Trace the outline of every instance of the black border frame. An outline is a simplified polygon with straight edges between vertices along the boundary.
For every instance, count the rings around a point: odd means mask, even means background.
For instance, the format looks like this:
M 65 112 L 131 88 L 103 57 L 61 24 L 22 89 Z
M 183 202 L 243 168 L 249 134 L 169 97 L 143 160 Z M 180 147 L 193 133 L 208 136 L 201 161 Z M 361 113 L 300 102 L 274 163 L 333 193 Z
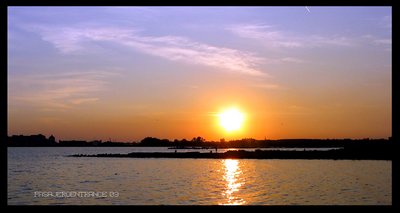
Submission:
M 397 24 L 397 17 L 400 11 L 397 7 L 393 6 L 393 0 L 377 0 L 373 1 L 357 0 L 346 0 L 334 1 L 330 0 L 320 1 L 313 0 L 303 1 L 287 0 L 251 1 L 232 1 L 225 0 L 213 1 L 212 3 L 201 1 L 182 1 L 142 0 L 129 2 L 128 0 L 79 0 L 61 1 L 39 0 L 35 1 L 23 0 L 3 0 L 0 8 L 1 20 L 1 24 L 3 32 L 1 36 L 2 40 L 6 45 L 2 45 L 4 54 L 1 58 L 3 67 L 1 74 L 1 95 L 4 101 L 1 102 L 1 114 L 2 122 L 1 129 L 3 141 L 0 142 L 1 168 L 2 172 L 0 176 L 1 188 L 1 206 L 5 206 L 9 210 L 26 209 L 28 210 L 40 208 L 46 208 L 50 210 L 56 210 L 62 207 L 68 210 L 79 209 L 77 208 L 89 209 L 98 208 L 98 206 L 8 206 L 7 202 L 8 196 L 7 189 L 7 147 L 6 143 L 8 134 L 7 123 L 8 114 L 7 109 L 8 94 L 7 90 L 8 81 L 7 48 L 7 29 L 8 24 L 7 19 L 9 6 L 388 6 L 392 7 L 392 26 Z M 399 208 L 399 185 L 397 181 L 400 177 L 398 174 L 399 168 L 399 163 L 395 156 L 393 156 L 392 163 L 392 206 L 325 206 L 211 206 L 216 210 L 265 210 L 270 210 L 274 211 L 285 210 L 293 211 L 314 210 L 318 211 L 324 210 L 328 207 L 333 210 L 352 209 L 356 210 L 389 211 Z M 398 80 L 398 74 L 393 71 L 397 65 L 393 66 L 397 61 L 393 59 L 393 53 L 397 51 L 392 48 L 392 140 L 397 141 L 399 138 L 397 130 L 399 129 L 398 120 L 398 115 L 395 110 L 400 108 L 396 102 L 397 96 L 395 92 L 400 90 L 394 89 Z M 140 207 L 150 210 L 178 210 L 187 211 L 194 207 L 199 210 L 207 210 L 210 206 L 101 206 L 99 207 L 103 210 L 111 210 L 114 208 L 129 207 Z M 396 28 L 392 29 L 392 41 L 397 35 Z M 394 152 L 399 149 L 399 142 L 394 142 Z

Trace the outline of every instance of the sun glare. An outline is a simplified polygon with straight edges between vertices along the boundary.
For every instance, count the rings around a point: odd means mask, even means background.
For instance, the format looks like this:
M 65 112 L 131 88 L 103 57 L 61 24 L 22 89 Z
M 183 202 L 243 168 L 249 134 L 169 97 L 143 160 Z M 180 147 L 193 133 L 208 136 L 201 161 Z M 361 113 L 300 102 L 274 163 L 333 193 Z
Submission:
M 244 115 L 238 109 L 234 108 L 231 108 L 224 111 L 219 114 L 219 118 L 221 126 L 227 131 L 229 132 L 233 131 L 238 130 L 241 128 L 244 118 Z

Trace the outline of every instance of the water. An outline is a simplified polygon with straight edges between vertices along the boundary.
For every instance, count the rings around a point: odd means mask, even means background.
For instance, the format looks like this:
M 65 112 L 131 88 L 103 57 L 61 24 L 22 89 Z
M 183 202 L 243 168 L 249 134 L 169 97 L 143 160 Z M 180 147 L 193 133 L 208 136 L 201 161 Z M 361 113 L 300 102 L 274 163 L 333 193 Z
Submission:
M 46 147 L 20 148 L 8 148 L 8 205 L 15 205 L 137 205 L 324 205 L 392 205 L 392 161 L 350 160 L 264 160 L 242 159 L 162 159 L 148 158 L 144 159 L 126 158 L 82 158 L 64 157 L 71 154 L 126 153 L 137 151 L 157 152 L 162 151 L 173 151 L 166 148 L 122 147 Z

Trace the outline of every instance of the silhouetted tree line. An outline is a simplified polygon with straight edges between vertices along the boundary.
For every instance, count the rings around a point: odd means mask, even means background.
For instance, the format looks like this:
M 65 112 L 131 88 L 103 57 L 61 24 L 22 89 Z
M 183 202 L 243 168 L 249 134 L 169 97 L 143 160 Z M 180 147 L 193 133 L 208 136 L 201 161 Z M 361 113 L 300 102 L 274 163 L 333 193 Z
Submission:
M 15 135 L 8 137 L 7 144 L 10 147 L 47 147 L 51 146 L 68 147 L 73 147 L 96 146 L 135 146 L 138 144 L 133 142 L 132 143 L 120 142 L 113 142 L 109 141 L 103 142 L 100 140 L 89 141 L 89 142 L 82 140 L 59 140 L 59 142 L 56 141 L 54 136 L 52 135 L 48 138 L 41 134 L 36 135 L 32 135 L 28 136 L 20 135 Z
M 387 139 L 371 139 L 367 138 L 363 139 L 301 139 L 259 140 L 251 138 L 246 138 L 239 140 L 224 141 L 226 139 L 222 139 L 219 141 L 206 141 L 202 136 L 195 137 L 190 140 L 184 139 L 180 140 L 176 139 L 172 141 L 165 139 L 161 139 L 153 137 L 147 137 L 138 142 L 116 142 L 108 141 L 104 142 L 100 140 L 89 141 L 77 140 L 61 140 L 57 142 L 52 134 L 48 139 L 43 134 L 26 136 L 20 135 L 14 135 L 8 138 L 7 145 L 11 147 L 14 146 L 58 146 L 62 147 L 67 146 L 104 146 L 108 147 L 115 146 L 135 146 L 150 147 L 154 146 L 182 148 L 191 147 L 206 147 L 229 148 L 280 148 L 295 147 L 302 148 L 311 147 L 315 148 L 322 147 L 344 147 L 348 149 L 358 149 L 361 147 L 364 149 L 387 146 L 391 146 L 393 142 L 391 136 Z
M 55 140 L 55 137 L 52 135 L 48 138 L 41 134 L 39 134 L 37 135 L 26 136 L 20 135 L 14 135 L 10 137 L 8 137 L 7 145 L 10 146 L 56 146 L 57 144 Z

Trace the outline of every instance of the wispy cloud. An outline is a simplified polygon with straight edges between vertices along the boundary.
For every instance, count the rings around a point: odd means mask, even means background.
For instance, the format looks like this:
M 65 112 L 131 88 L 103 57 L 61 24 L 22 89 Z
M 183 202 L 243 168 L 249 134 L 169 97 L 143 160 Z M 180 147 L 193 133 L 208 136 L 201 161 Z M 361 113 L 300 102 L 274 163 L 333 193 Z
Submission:
M 370 44 L 382 46 L 383 47 L 385 51 L 391 51 L 392 45 L 392 39 L 390 38 L 386 38 L 378 37 L 373 35 L 367 34 L 368 35 L 363 35 L 362 38 L 364 41 Z
M 343 47 L 353 46 L 355 45 L 355 41 L 353 39 L 343 36 L 336 35 L 330 36 L 324 36 L 314 35 L 307 38 L 303 38 L 304 42 L 308 43 L 311 46 L 324 46 L 328 45 L 335 46 L 345 46 Z
M 87 45 L 98 42 L 111 42 L 140 51 L 147 54 L 160 57 L 168 60 L 181 61 L 187 63 L 204 65 L 219 68 L 222 70 L 259 76 L 267 75 L 256 67 L 265 60 L 252 53 L 234 49 L 214 46 L 194 41 L 184 37 L 172 36 L 157 36 L 159 37 L 145 36 L 139 34 L 137 30 L 133 29 L 118 28 L 96 27 L 78 27 L 74 28 L 70 27 L 53 27 L 35 26 L 30 28 L 41 35 L 42 39 L 53 44 L 62 54 L 70 54 L 79 52 L 84 50 Z
M 96 93 L 105 89 L 108 83 L 106 78 L 117 74 L 103 71 L 89 71 L 87 72 L 69 72 L 57 74 L 39 75 L 34 75 L 14 76 L 10 78 L 10 93 L 17 93 L 10 96 L 12 101 L 20 101 L 38 107 L 43 110 L 63 110 L 72 108 L 77 105 L 83 104 L 89 102 L 94 102 L 100 99 L 96 97 Z
M 284 62 L 299 63 L 307 63 L 306 61 L 298 58 L 289 57 L 285 57 L 285 58 L 280 59 L 280 61 Z
M 350 46 L 354 45 L 352 39 L 343 36 L 335 35 L 330 36 L 314 35 L 309 36 L 303 35 L 292 35 L 287 32 L 276 30 L 274 26 L 259 24 L 242 24 L 228 27 L 226 29 L 240 37 L 252 39 L 257 39 L 265 45 L 272 47 L 284 47 L 288 48 L 309 47 L 334 46 Z
M 279 58 L 271 58 L 265 59 L 265 63 L 268 64 L 287 64 L 291 63 L 300 64 L 308 63 L 308 61 L 299 58 L 293 57 L 283 57 Z
M 76 98 L 78 99 L 74 99 L 70 101 L 71 103 L 77 105 L 88 102 L 95 102 L 99 100 L 99 98 Z
M 390 39 L 377 39 L 373 41 L 378 44 L 383 44 L 392 45 L 392 40 Z
M 252 84 L 252 88 L 253 87 L 264 89 L 274 90 L 275 89 L 280 89 L 283 87 L 277 84 L 270 84 L 264 83 L 260 84 L 254 83 L 256 84 Z
M 382 17 L 381 21 L 381 25 L 385 28 L 389 28 L 391 31 L 392 27 L 392 16 L 387 15 L 387 16 Z
M 281 31 L 273 30 L 273 26 L 268 25 L 256 24 L 243 24 L 241 25 L 237 25 L 231 26 L 226 29 L 239 36 L 245 38 L 256 39 L 262 41 L 264 44 L 276 47 L 300 47 L 305 45 L 296 39 L 291 39 Z

